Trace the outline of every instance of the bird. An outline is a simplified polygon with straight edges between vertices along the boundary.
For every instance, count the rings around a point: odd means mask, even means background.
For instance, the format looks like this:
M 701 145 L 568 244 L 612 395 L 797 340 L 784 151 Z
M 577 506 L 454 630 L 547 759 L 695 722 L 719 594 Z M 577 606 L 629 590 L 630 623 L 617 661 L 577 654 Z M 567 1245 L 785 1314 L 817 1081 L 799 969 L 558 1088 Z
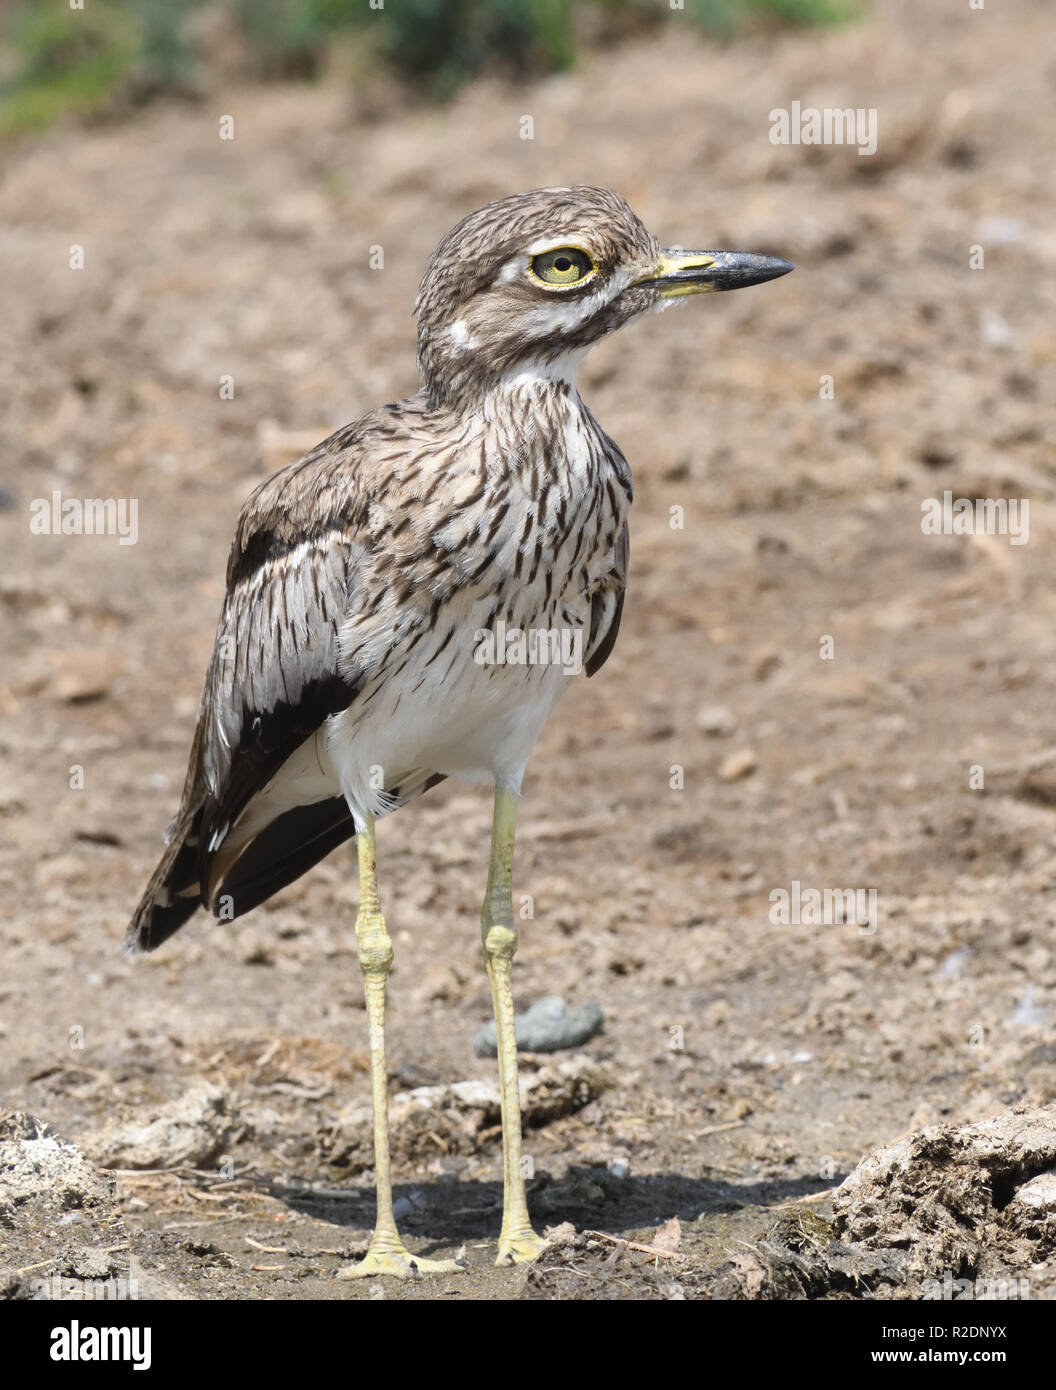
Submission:
M 526 765 L 553 706 L 574 677 L 600 671 L 617 640 L 627 580 L 632 477 L 626 458 L 578 395 L 575 372 L 589 348 L 634 319 L 694 295 L 750 286 L 780 277 L 795 267 L 776 255 L 664 248 L 620 195 L 604 187 L 568 186 L 514 193 L 470 213 L 442 238 L 429 258 L 415 303 L 420 387 L 416 394 L 373 410 L 259 484 L 241 510 L 227 564 L 226 593 L 202 695 L 179 810 L 165 833 L 165 850 L 131 919 L 125 943 L 130 955 L 155 950 L 201 907 L 223 922 L 239 918 L 295 880 L 342 843 L 355 839 L 359 884 L 355 937 L 366 999 L 374 1128 L 376 1222 L 366 1254 L 337 1277 L 413 1277 L 459 1270 L 466 1262 L 428 1259 L 408 1251 L 393 1219 L 384 1009 L 393 948 L 378 894 L 375 823 L 447 777 L 493 784 L 492 830 L 480 932 L 496 1027 L 503 1147 L 503 1210 L 496 1265 L 533 1261 L 547 1246 L 530 1222 L 523 1174 L 512 968 L 517 942 L 512 886 L 516 812 Z

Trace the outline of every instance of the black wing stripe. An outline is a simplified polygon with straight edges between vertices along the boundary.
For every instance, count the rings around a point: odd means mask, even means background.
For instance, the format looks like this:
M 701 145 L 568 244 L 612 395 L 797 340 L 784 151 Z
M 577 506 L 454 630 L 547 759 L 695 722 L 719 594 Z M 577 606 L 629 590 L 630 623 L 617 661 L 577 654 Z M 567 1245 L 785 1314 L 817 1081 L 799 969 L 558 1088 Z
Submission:
M 309 682 L 302 686 L 299 702 L 294 706 L 280 700 L 270 709 L 258 713 L 250 709 L 245 710 L 238 744 L 232 751 L 229 773 L 218 793 L 209 793 L 204 802 L 198 849 L 199 880 L 205 893 L 209 877 L 209 863 L 213 853 L 254 795 L 272 779 L 289 756 L 330 716 L 348 708 L 360 688 L 334 675 L 327 678 Z
M 614 565 L 618 586 L 601 591 L 593 597 L 591 607 L 591 619 L 585 670 L 588 677 L 592 676 L 603 666 L 615 646 L 621 622 L 629 557 L 629 533 L 626 525 L 617 539 L 614 549 Z M 602 628 L 607 616 L 608 620 L 607 626 Z
M 355 835 L 354 824 L 345 799 L 339 796 L 324 801 L 292 809 L 279 816 L 254 838 L 214 890 L 213 902 L 220 905 L 225 920 L 242 916 L 294 881 L 339 845 Z

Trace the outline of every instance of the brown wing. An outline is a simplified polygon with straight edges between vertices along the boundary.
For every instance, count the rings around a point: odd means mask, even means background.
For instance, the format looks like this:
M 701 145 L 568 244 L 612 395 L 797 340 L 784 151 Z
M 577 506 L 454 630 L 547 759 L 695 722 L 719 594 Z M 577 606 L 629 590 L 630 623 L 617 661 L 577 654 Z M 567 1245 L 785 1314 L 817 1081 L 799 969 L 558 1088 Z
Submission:
M 332 714 L 350 705 L 360 685 L 356 673 L 341 670 L 337 632 L 347 609 L 364 502 L 354 478 L 354 438 L 345 430 L 259 486 L 243 508 L 229 558 L 226 595 L 200 707 L 180 809 L 167 834 L 167 848 L 131 921 L 125 948 L 148 951 L 172 934 L 200 905 L 212 906 L 223 883 L 217 882 L 224 840 L 252 797 L 267 784 L 290 755 Z M 252 891 L 238 894 L 232 917 L 246 911 L 292 879 L 354 832 L 343 798 L 305 808 L 257 847 L 256 860 L 269 864 Z

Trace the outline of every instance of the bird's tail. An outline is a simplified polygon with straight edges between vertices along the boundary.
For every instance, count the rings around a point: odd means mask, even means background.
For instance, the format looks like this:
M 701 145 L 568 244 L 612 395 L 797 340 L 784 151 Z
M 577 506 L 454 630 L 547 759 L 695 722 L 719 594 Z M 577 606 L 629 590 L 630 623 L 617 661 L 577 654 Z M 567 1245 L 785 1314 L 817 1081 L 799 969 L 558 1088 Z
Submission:
M 177 818 L 166 833 L 166 848 L 133 915 L 126 934 L 125 945 L 126 955 L 152 951 L 175 932 L 201 906 L 198 836 L 202 813 L 201 808 Z
M 201 845 L 202 805 L 180 813 L 166 834 L 166 848 L 135 911 L 126 935 L 125 948 L 127 954 L 148 953 L 163 943 L 202 906 L 222 921 L 239 918 L 289 885 L 356 832 L 346 799 L 339 795 L 288 809 L 247 829 L 242 836 L 234 826 L 216 846 Z M 442 774 L 423 774 L 393 791 L 394 807 L 443 781 Z
M 200 845 L 201 809 L 178 818 L 167 834 L 167 846 L 134 913 L 126 935 L 125 949 L 127 954 L 147 953 L 163 943 L 203 905 L 221 920 L 232 920 L 245 914 L 296 879 L 356 832 L 345 798 L 340 796 L 292 809 L 265 823 L 244 841 L 229 849 L 230 837 L 211 850 Z

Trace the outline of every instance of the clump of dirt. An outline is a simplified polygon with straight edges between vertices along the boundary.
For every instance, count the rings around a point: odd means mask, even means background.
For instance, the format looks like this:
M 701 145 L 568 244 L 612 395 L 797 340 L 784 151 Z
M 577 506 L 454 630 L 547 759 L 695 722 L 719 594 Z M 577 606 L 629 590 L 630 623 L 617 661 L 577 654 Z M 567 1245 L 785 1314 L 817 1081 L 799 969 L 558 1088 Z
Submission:
M 408 1161 L 436 1158 L 437 1154 L 449 1155 L 475 1153 L 489 1140 L 497 1141 L 501 1131 L 501 1097 L 496 1081 L 467 1080 L 445 1085 L 419 1087 L 392 1097 L 389 1104 L 390 1141 L 393 1153 Z M 577 1056 L 520 1076 L 522 1123 L 526 1129 L 537 1128 L 583 1109 L 601 1094 L 609 1080 L 604 1069 L 587 1057 Z M 331 1165 L 360 1173 L 374 1164 L 372 1104 L 360 1103 L 339 1114 L 333 1128 L 321 1140 L 321 1149 Z
M 0 1120 L 0 1225 L 4 1230 L 5 1267 L 0 1270 L 0 1298 L 28 1298 L 38 1296 L 41 1278 L 105 1280 L 114 1274 L 118 1264 L 108 1252 L 114 1247 L 127 1244 L 127 1234 L 117 1205 L 113 1180 L 93 1167 L 78 1150 L 31 1113 L 15 1112 Z M 40 1259 L 42 1245 L 50 1245 L 50 1259 Z M 25 1253 L 30 1256 L 25 1265 L 19 1263 Z
M 143 1108 L 112 1119 L 104 1127 L 85 1136 L 82 1142 L 86 1151 L 104 1168 L 135 1170 L 171 1168 L 183 1165 L 199 1169 L 215 1162 L 240 1131 L 228 1089 L 203 1081 L 171 1103 L 155 1108 Z
M 156 1271 L 166 1268 L 149 1239 L 138 1239 L 126 1223 L 116 1179 L 94 1166 L 78 1148 L 29 1112 L 12 1112 L 0 1119 L 0 1228 L 3 1232 L 4 1265 L 0 1265 L 0 1300 L 110 1301 L 132 1299 L 181 1299 L 187 1295 Z
M 30 1114 L 15 1112 L 0 1120 L 0 1213 L 5 1224 L 10 1225 L 14 1214 L 23 1214 L 28 1204 L 39 1203 L 49 1218 L 60 1220 L 70 1211 L 102 1212 L 113 1199 L 113 1184 L 94 1169 L 73 1146 L 61 1140 L 47 1124 Z
M 946 1124 L 931 1126 L 867 1157 L 832 1196 L 837 1231 L 844 1240 L 869 1250 L 902 1251 L 902 1276 L 915 1280 L 940 1277 L 949 1269 L 955 1277 L 1020 1271 L 1056 1252 L 1056 1189 L 1051 1184 L 1051 1172 L 1056 1166 L 1056 1106 L 1033 1109 L 1022 1106 L 962 1128 Z
M 682 1301 L 700 1295 L 702 1283 L 699 1267 L 688 1266 L 679 1252 L 680 1232 L 676 1217 L 659 1230 L 652 1244 L 607 1236 L 594 1230 L 577 1233 L 570 1222 L 546 1231 L 551 1246 L 529 1270 L 522 1298 L 527 1301 L 580 1300 Z
M 782 1218 L 715 1272 L 709 1289 L 711 1297 L 757 1299 L 868 1297 L 883 1298 L 999 1297 L 1038 1295 L 1030 1286 L 1031 1272 L 1056 1252 L 1056 1106 L 1036 1109 L 1021 1106 L 974 1124 L 930 1126 L 868 1156 L 832 1195 L 833 1221 L 803 1207 Z
M 847 1245 L 836 1239 L 833 1225 L 810 1208 L 800 1208 L 776 1220 L 756 1242 L 746 1244 L 706 1279 L 707 1296 L 716 1299 L 776 1300 L 868 1297 L 883 1283 L 895 1284 L 900 1274 L 900 1261 L 889 1251 L 874 1252 Z

